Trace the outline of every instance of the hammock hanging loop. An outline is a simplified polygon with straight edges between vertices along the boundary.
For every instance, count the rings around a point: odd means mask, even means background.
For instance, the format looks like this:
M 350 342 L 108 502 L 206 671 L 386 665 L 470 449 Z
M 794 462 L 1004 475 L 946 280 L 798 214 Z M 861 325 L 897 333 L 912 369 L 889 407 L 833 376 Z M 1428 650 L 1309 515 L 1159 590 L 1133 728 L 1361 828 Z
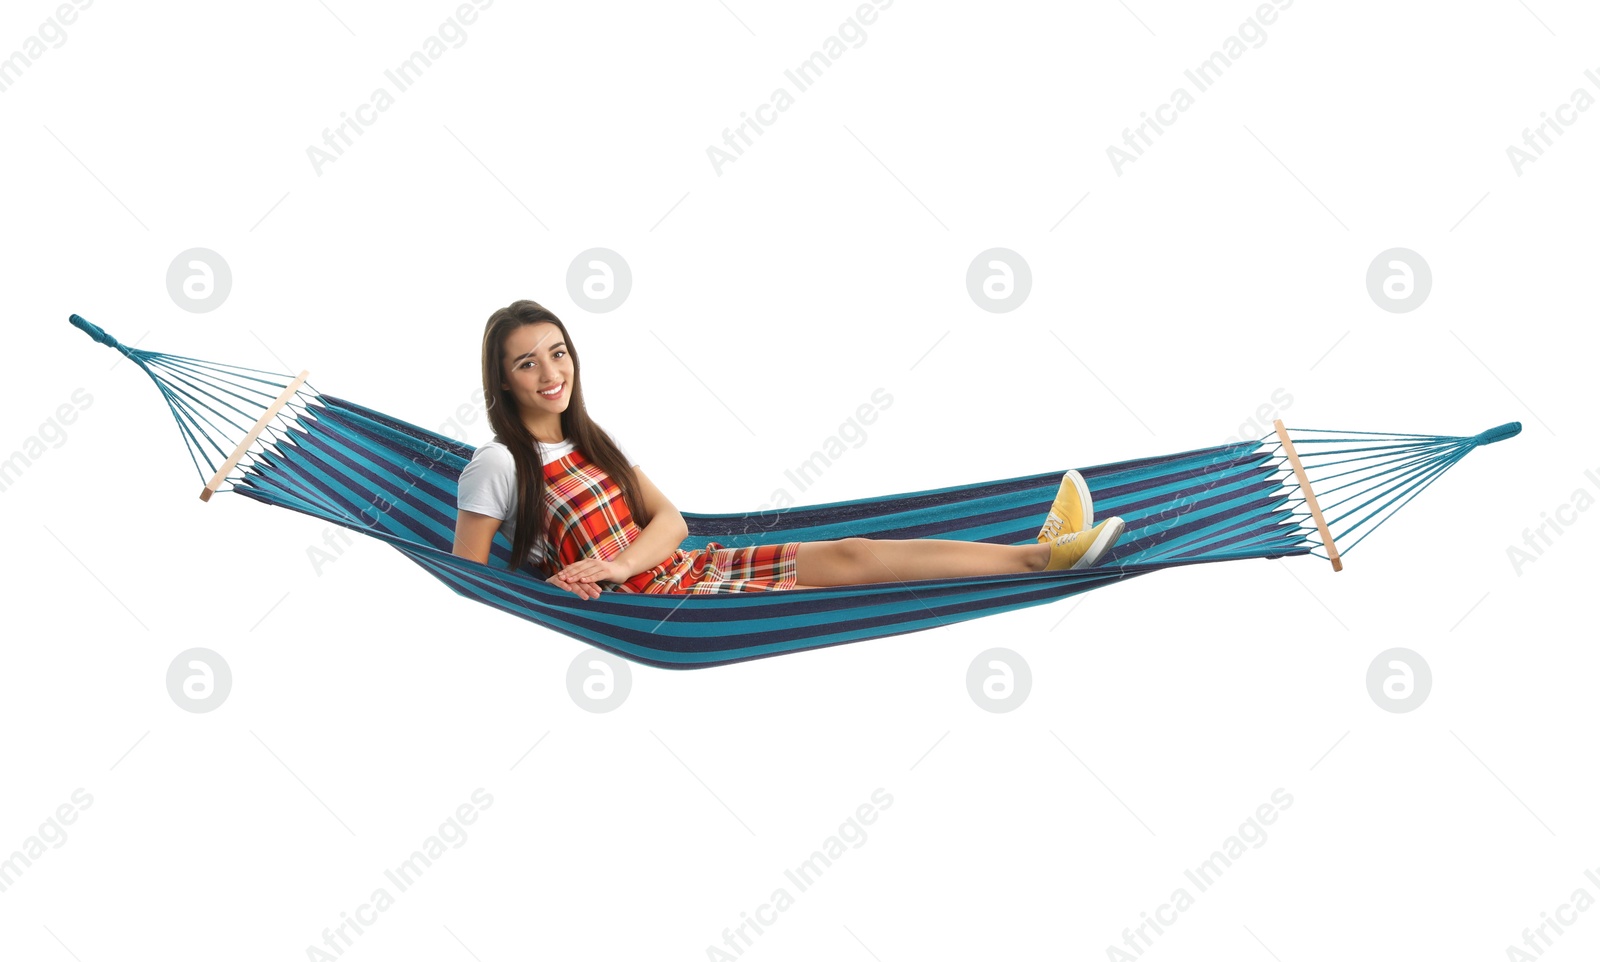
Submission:
M 74 313 L 69 318 L 71 323 L 87 333 L 91 338 L 97 342 L 119 350 L 126 356 L 133 357 L 132 350 L 124 345 L 97 325 Z
M 1522 428 L 1521 422 L 1513 421 L 1485 430 L 1473 438 L 1474 446 L 1479 446 L 1488 444 L 1513 437 L 1519 434 Z

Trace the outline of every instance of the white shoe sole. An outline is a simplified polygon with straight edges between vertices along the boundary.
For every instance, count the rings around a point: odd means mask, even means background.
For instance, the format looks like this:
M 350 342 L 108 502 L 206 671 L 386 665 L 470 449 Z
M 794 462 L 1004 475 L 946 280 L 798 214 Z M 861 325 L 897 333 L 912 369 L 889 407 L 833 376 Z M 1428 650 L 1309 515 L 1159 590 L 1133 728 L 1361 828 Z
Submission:
M 1072 565 L 1068 570 L 1074 570 L 1095 566 L 1117 542 L 1125 531 L 1125 523 L 1119 518 L 1114 517 L 1107 520 L 1106 524 L 1082 558 Z

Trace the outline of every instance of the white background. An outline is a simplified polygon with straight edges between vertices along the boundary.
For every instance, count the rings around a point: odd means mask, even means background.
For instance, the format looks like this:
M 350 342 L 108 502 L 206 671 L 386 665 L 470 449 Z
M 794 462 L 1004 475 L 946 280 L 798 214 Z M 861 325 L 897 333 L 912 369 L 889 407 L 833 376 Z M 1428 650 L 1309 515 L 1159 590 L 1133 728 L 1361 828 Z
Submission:
M 1143 952 L 1146 959 L 1501 958 L 1597 868 L 1592 562 L 1600 515 L 1561 506 L 1600 496 L 1593 404 L 1596 110 L 1586 111 L 1519 177 L 1505 151 L 1600 72 L 1600 16 L 1579 2 L 1296 3 L 1120 177 L 1106 154 L 1255 11 L 1252 3 L 895 4 L 720 177 L 706 154 L 855 11 L 852 3 L 495 4 L 335 162 L 316 172 L 306 153 L 454 12 L 453 3 L 328 0 L 242 14 L 228 4 L 93 5 L 0 96 L 7 369 L 0 458 L 22 450 L 77 388 L 94 400 L 0 496 L 5 572 L 0 711 L 0 855 L 22 847 L 80 787 L 94 800 L 0 895 L 0 939 L 11 958 L 297 959 L 384 885 L 396 901 L 343 952 L 346 959 L 699 958 L 785 886 L 795 899 L 743 952 L 760 959 L 1103 958 L 1277 789 L 1294 798 L 1265 836 Z M 845 500 L 1180 451 L 1235 437 L 1281 387 L 1290 426 L 1465 435 L 1520 419 L 1521 437 L 1476 451 L 1332 571 L 1314 557 L 1164 571 L 1063 602 L 935 630 L 695 672 L 634 667 L 632 696 L 609 715 L 580 710 L 565 689 L 574 640 L 457 597 L 397 552 L 364 538 L 318 574 L 307 557 L 323 524 L 238 497 L 197 500 L 200 481 L 150 380 L 66 323 L 74 311 L 141 348 L 291 372 L 308 367 L 316 387 L 476 444 L 485 439 L 477 346 L 488 314 L 517 298 L 537 299 L 567 320 L 583 354 L 589 406 L 683 511 L 756 509 L 879 387 L 894 403 L 799 501 Z M 1394 645 L 1416 649 L 1433 668 L 1433 693 L 1412 713 L 1382 712 L 1366 692 L 1367 664 Z M 163 681 L 174 655 L 200 645 L 228 659 L 235 688 L 216 712 L 181 711 Z M 595 314 L 572 300 L 565 273 L 577 253 L 598 245 L 627 258 L 635 285 L 619 310 Z M 1034 289 L 1017 311 L 986 313 L 965 292 L 971 259 L 997 245 L 1028 259 Z M 965 689 L 968 663 L 996 645 L 1027 659 L 1034 690 L 1015 712 L 980 711 Z M 1366 293 L 1367 264 L 1397 245 L 1428 259 L 1433 293 L 1411 313 L 1382 311 Z M 220 309 L 189 314 L 167 295 L 167 265 L 193 246 L 224 255 L 235 280 Z M 409 891 L 384 878 L 481 786 L 494 802 Z M 785 878 L 881 787 L 894 802 L 807 891 Z M 23 0 L 0 11 L 0 57 L 21 49 L 55 7 Z M 1574 523 L 1519 574 L 1506 552 L 1557 510 Z M 1600 949 L 1600 912 L 1588 910 L 1546 952 L 1579 959 Z

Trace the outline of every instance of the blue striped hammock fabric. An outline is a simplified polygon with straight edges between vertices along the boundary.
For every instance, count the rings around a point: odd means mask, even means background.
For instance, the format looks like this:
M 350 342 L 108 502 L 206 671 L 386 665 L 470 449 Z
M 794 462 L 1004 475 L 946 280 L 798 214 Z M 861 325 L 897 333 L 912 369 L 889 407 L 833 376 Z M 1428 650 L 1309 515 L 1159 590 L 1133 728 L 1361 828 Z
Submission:
M 169 406 L 205 486 L 203 500 L 219 489 L 302 513 L 388 543 L 459 594 L 640 663 L 666 668 L 708 667 L 918 631 L 1050 602 L 1161 569 L 1208 562 L 1314 555 L 1335 562 L 1475 447 L 1518 434 L 1516 421 L 1469 437 L 1303 429 L 1165 455 L 1079 468 L 1091 491 L 1097 517 L 1121 516 L 1128 529 L 1107 558 L 1094 568 L 879 583 L 811 589 L 709 594 L 635 594 L 607 591 L 590 601 L 549 583 L 528 564 L 510 570 L 510 541 L 497 533 L 488 565 L 453 555 L 457 480 L 475 448 L 356 403 L 313 390 L 303 371 L 298 377 L 130 348 L 74 313 L 70 323 L 133 360 L 151 377 Z M 1006 544 L 1032 544 L 1066 466 L 1034 475 L 763 512 L 683 514 L 690 532 L 680 547 L 696 549 L 713 540 L 729 546 L 847 538 L 938 538 Z

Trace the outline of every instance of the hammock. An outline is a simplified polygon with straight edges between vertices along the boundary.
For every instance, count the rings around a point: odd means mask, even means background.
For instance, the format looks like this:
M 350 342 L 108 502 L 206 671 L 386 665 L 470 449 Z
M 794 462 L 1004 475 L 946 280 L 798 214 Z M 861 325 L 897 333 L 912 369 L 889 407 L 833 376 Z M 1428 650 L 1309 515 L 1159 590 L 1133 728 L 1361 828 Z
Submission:
M 311 387 L 304 370 L 297 377 L 128 347 L 75 313 L 70 323 L 137 363 L 157 384 L 203 481 L 202 501 L 221 490 L 302 513 L 388 543 L 459 594 L 637 662 L 665 668 L 707 667 L 923 630 L 1050 602 L 1165 568 L 1218 561 L 1312 555 L 1341 566 L 1344 555 L 1475 447 L 1514 436 L 1522 427 L 1515 421 L 1468 437 L 1284 428 L 1280 420 L 1266 437 L 1165 455 L 1080 468 L 1099 516 L 1120 515 L 1128 529 L 1106 559 L 1093 568 L 879 583 L 788 591 L 652 595 L 607 591 L 590 601 L 549 583 L 528 564 L 509 571 L 510 541 L 497 533 L 488 565 L 453 555 L 457 480 L 474 447 Z M 692 550 L 714 540 L 730 547 L 777 542 L 869 538 L 940 538 L 1008 544 L 1032 543 L 1065 467 L 1034 475 L 793 508 L 777 513 L 683 513 L 690 533 L 680 546 Z

